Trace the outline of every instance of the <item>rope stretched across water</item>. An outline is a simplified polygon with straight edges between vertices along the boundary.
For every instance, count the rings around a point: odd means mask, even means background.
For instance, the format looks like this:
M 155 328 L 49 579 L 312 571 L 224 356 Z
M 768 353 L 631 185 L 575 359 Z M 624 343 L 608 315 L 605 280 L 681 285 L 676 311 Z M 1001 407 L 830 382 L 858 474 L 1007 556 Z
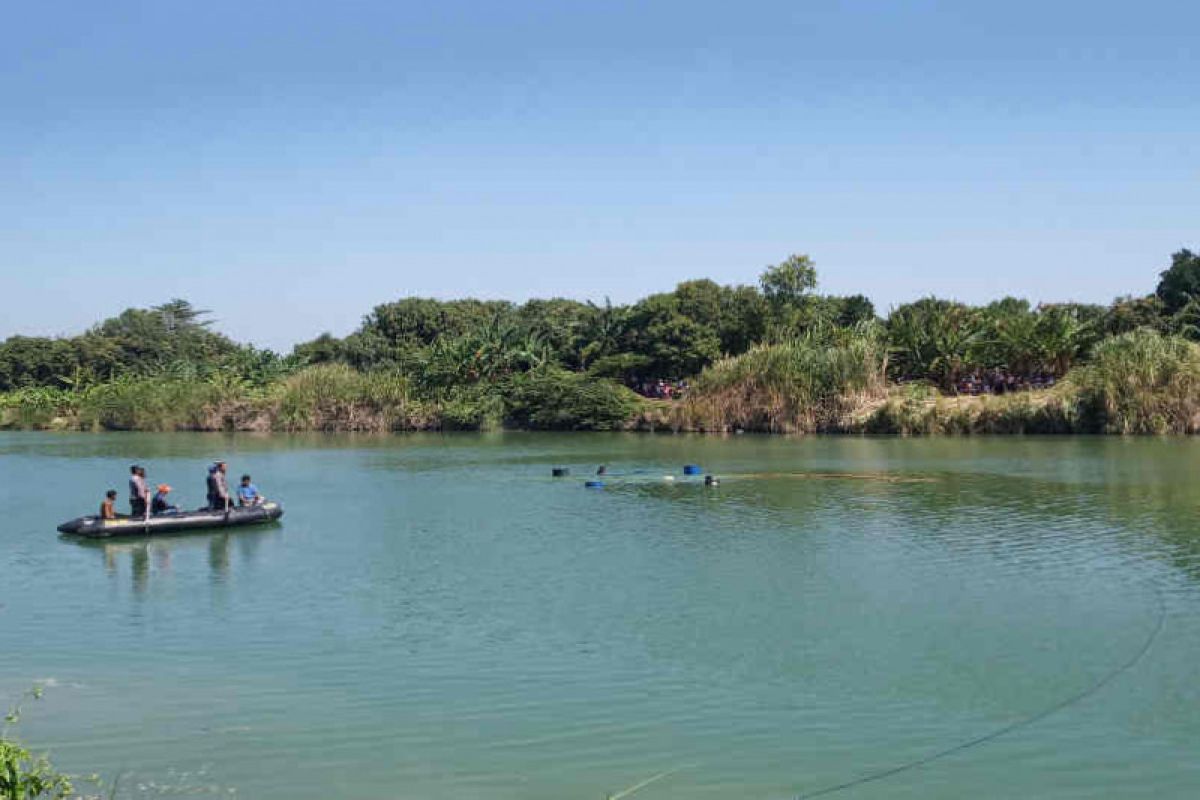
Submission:
M 867 774 L 842 783 L 795 795 L 793 800 L 805 800 L 829 795 L 906 772 L 990 742 L 1016 730 L 1030 726 L 1095 694 L 1120 675 L 1133 667 L 1146 655 L 1164 627 L 1166 615 L 1166 607 L 1161 592 L 1154 586 L 1155 595 L 1158 605 L 1158 615 L 1154 627 L 1137 652 L 1079 693 L 1070 696 L 1034 714 L 1016 721 L 985 734 L 898 766 Z

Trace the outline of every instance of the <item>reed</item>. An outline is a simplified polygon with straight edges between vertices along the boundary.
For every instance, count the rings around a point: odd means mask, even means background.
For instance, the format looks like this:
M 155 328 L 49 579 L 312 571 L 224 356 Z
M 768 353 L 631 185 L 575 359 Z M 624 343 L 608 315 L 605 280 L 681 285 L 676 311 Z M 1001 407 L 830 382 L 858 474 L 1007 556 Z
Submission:
M 863 335 L 838 344 L 824 344 L 807 338 L 776 344 L 758 345 L 742 355 L 722 359 L 701 373 L 676 416 L 677 427 L 717 431 L 740 429 L 765 432 L 810 432 L 836 429 L 849 409 L 886 394 L 886 356 L 884 348 L 874 339 Z
M 222 379 L 206 380 L 175 378 L 141 378 L 123 377 L 90 388 L 80 393 L 76 426 L 87 429 L 158 431 L 193 430 L 212 430 L 221 427 L 213 421 L 221 417 L 219 410 L 224 403 L 237 401 L 245 395 L 245 386 Z
M 1125 434 L 1197 433 L 1200 429 L 1200 346 L 1176 336 L 1165 336 L 1151 329 L 1140 329 L 1101 341 L 1093 350 L 1089 364 L 1072 372 L 1069 379 L 1078 393 L 1080 413 L 1086 427 L 1097 432 Z
M 324 364 L 306 368 L 288 378 L 274 390 L 270 403 L 270 428 L 286 431 L 353 431 L 376 432 L 425 429 L 439 427 L 439 418 L 427 405 L 411 397 L 408 379 L 399 373 L 388 371 L 360 372 L 344 364 Z
M 1052 434 L 1080 432 L 1077 398 L 1070 386 L 1062 386 L 1052 391 L 976 397 L 944 397 L 926 385 L 918 384 L 894 388 L 885 400 L 861 411 L 844 422 L 843 431 L 857 433 L 913 435 Z

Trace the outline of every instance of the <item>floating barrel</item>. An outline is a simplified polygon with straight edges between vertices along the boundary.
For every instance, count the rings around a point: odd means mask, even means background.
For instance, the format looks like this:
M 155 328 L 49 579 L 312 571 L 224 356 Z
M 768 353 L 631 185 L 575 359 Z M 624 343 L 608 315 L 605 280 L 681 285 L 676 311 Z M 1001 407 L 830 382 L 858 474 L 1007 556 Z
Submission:
M 692 464 L 688 464 L 683 467 L 683 473 L 686 475 L 697 475 L 701 474 L 702 470 L 699 465 Z
M 596 489 L 602 489 L 605 485 L 603 481 L 595 480 L 589 480 L 585 482 L 585 488 Z
M 569 468 L 556 467 L 552 469 L 552 477 L 564 477 L 569 476 L 570 472 Z

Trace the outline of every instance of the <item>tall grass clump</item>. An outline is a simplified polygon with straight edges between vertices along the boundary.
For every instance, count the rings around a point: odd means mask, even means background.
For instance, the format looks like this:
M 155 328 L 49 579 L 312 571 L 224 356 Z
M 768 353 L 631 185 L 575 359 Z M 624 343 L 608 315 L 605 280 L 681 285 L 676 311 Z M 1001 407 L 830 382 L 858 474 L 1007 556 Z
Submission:
M 212 428 L 212 415 L 217 406 L 237 395 L 241 388 L 217 381 L 176 378 L 143 378 L 125 377 L 94 386 L 84 392 L 79 404 L 79 423 L 80 427 L 114 430 L 168 431 L 181 430 L 207 430 Z
M 682 410 L 687 417 L 685 425 L 711 431 L 737 429 L 767 432 L 810 432 L 837 428 L 845 414 L 855 406 L 886 394 L 886 352 L 878 340 L 870 336 L 856 336 L 840 343 L 824 343 L 810 339 L 799 339 L 782 343 L 758 345 L 739 356 L 722 359 L 703 371 L 696 380 Z
M 945 397 L 929 385 L 917 383 L 893 388 L 885 401 L 871 408 L 846 424 L 845 431 L 875 434 L 930 435 L 1023 434 L 1061 434 L 1074 432 L 1078 426 L 1077 405 L 1073 389 L 1064 384 L 1053 390 L 1036 394 L 1027 392 L 993 396 L 963 397 Z
M 1069 379 L 1077 389 L 1081 417 L 1088 429 L 1098 432 L 1125 434 L 1200 433 L 1200 346 L 1176 336 L 1165 336 L 1151 329 L 1138 329 L 1103 341 L 1093 349 L 1090 363 L 1072 372 Z
M 323 364 L 304 369 L 285 380 L 275 393 L 273 413 L 273 428 L 289 431 L 352 431 L 375 432 L 416 429 L 434 426 L 424 406 L 410 397 L 408 380 L 402 375 L 391 371 L 360 372 L 344 364 Z

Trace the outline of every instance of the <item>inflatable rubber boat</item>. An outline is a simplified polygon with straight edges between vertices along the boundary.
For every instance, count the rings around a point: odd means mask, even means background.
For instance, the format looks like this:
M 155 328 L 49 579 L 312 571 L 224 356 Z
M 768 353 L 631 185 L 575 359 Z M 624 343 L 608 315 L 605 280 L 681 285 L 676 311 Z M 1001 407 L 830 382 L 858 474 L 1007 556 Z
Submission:
M 119 536 L 143 536 L 156 534 L 235 527 L 267 523 L 279 519 L 283 514 L 283 507 L 275 502 L 266 502 L 257 506 L 233 507 L 228 511 L 214 511 L 205 509 L 152 515 L 147 518 L 123 516 L 107 520 L 94 516 L 84 516 L 63 523 L 56 528 L 60 533 L 97 538 L 105 538 Z

